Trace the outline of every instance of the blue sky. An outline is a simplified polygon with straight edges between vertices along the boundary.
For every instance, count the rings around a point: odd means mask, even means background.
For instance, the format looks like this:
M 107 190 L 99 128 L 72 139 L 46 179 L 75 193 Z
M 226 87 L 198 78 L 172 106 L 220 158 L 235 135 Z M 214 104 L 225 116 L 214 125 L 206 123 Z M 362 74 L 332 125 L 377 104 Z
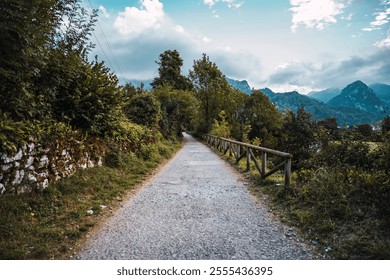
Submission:
M 158 66 L 155 62 L 161 53 L 169 49 L 177 49 L 184 61 L 183 74 L 187 75 L 195 60 L 201 58 L 202 53 L 206 53 L 219 67 L 226 76 L 240 80 L 246 79 L 252 87 L 258 88 L 269 87 L 275 91 L 284 91 L 297 90 L 302 93 L 333 87 L 343 87 L 356 80 L 361 80 L 369 84 L 378 82 L 390 84 L 390 0 L 144 0 L 83 0 L 84 7 L 99 9 L 99 22 L 91 39 L 96 43 L 93 55 L 97 54 L 121 79 L 151 79 L 156 75 Z

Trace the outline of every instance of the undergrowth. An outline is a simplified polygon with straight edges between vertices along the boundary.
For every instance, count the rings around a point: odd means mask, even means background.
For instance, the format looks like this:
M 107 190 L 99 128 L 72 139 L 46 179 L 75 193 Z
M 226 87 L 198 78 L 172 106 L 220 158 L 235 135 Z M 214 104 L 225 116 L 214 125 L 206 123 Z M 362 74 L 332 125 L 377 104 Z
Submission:
M 294 183 L 289 187 L 266 186 L 261 188 L 261 193 L 270 195 L 272 204 L 278 214 L 282 216 L 292 225 L 296 226 L 309 239 L 319 244 L 319 251 L 334 259 L 390 259 L 390 186 L 389 177 L 384 172 L 372 173 L 366 173 L 353 168 L 343 170 L 330 168 L 321 168 L 316 171 L 310 170 L 303 170 L 295 174 Z
M 390 200 L 389 151 L 389 141 L 377 146 L 375 150 L 367 148 L 364 143 L 357 143 L 346 142 L 334 144 L 328 147 L 316 156 L 307 164 L 311 168 L 301 169 L 293 173 L 291 186 L 284 186 L 282 174 L 277 174 L 262 181 L 252 162 L 249 172 L 247 171 L 245 158 L 237 164 L 232 156 L 227 155 L 223 157 L 236 166 L 240 170 L 248 175 L 253 183 L 250 189 L 253 194 L 262 200 L 267 197 L 267 202 L 275 214 L 279 216 L 280 220 L 298 229 L 304 237 L 317 247 L 317 253 L 331 259 L 390 259 Z
M 13 196 L 6 196 L 0 197 L 0 259 L 69 259 L 76 251 L 78 245 L 88 232 L 119 205 L 126 194 L 131 190 L 164 159 L 169 157 L 180 147 L 180 143 L 160 141 L 152 145 L 143 145 L 141 149 L 134 153 L 123 154 L 118 151 L 109 159 L 115 163 L 110 166 L 81 170 L 71 177 L 62 179 L 43 191 Z

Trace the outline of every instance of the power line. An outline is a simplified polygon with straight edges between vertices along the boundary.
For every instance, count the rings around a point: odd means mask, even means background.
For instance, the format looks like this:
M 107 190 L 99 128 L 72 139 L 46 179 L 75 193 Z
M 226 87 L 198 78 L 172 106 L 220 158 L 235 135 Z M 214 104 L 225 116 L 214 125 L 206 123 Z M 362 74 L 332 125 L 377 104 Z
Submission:
M 114 61 L 114 63 L 118 70 L 121 75 L 124 76 L 122 72 L 118 62 L 109 43 L 101 25 L 99 21 L 99 20 L 97 21 L 99 30 L 100 30 L 101 36 L 105 42 L 108 48 L 109 52 L 112 57 Z M 99 46 L 111 67 L 111 68 L 115 69 L 114 68 L 112 64 L 102 46 L 95 33 L 93 33 L 94 36 Z M 93 6 L 90 1 L 91 0 L 87 0 L 92 10 L 94 10 Z

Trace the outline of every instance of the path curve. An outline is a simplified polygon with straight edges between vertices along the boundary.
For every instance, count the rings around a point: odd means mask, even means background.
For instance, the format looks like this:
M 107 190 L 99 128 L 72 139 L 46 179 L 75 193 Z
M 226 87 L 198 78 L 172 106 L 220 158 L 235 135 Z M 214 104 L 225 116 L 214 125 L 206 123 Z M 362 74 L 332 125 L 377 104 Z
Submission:
M 288 237 L 287 228 L 271 218 L 265 208 L 257 204 L 246 188 L 244 180 L 234 171 L 230 165 L 221 159 L 206 146 L 185 133 L 184 135 L 186 142 L 181 151 L 132 198 L 124 204 L 118 213 L 108 220 L 99 232 L 90 237 L 77 257 L 81 259 L 119 259 L 158 260 L 241 259 L 309 259 L 313 256 L 304 245 L 297 243 Z

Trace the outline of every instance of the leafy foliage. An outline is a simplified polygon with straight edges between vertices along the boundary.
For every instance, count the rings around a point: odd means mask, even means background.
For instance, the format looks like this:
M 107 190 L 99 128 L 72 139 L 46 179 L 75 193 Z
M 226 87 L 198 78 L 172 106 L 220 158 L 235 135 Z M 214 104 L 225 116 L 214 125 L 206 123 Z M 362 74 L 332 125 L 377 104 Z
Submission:
M 177 50 L 168 50 L 158 56 L 160 61 L 156 62 L 159 66 L 158 70 L 159 76 L 155 78 L 151 84 L 153 89 L 157 89 L 163 86 L 170 86 L 174 89 L 181 90 L 192 90 L 192 85 L 189 79 L 181 74 L 181 68 L 183 64 L 183 60 Z
M 124 109 L 126 115 L 128 119 L 137 124 L 143 125 L 149 128 L 157 128 L 159 123 L 161 119 L 161 107 L 159 102 L 155 96 L 146 92 L 145 94 L 139 94 L 132 97 L 127 104 Z
M 194 86 L 197 98 L 200 102 L 200 115 L 204 118 L 200 120 L 200 126 L 199 130 L 202 132 L 206 132 L 210 131 L 214 119 L 217 118 L 220 111 L 228 107 L 227 104 L 230 100 L 230 96 L 232 92 L 232 88 L 230 87 L 221 71 L 214 62 L 211 62 L 206 54 L 203 54 L 202 58 L 194 62 L 193 68 L 190 72 L 189 76 Z
M 230 136 L 230 128 L 228 123 L 226 120 L 227 116 L 225 112 L 226 111 L 221 111 L 219 115 L 219 121 L 215 119 L 211 129 L 211 134 L 215 136 L 220 137 L 229 138 Z
M 197 114 L 199 106 L 197 100 L 192 91 L 174 90 L 168 86 L 164 86 L 153 92 L 153 93 L 160 102 L 161 106 L 162 117 L 160 123 L 160 130 L 166 138 L 180 136 L 183 130 L 191 131 L 195 128 L 198 116 Z
M 258 137 L 261 141 L 262 145 L 273 148 L 277 146 L 277 138 L 280 133 L 282 126 L 282 122 L 283 122 L 281 114 L 265 95 L 259 91 L 255 91 L 252 95 L 248 96 L 245 101 L 244 114 L 246 123 L 250 124 L 251 130 L 249 133 L 249 138 L 252 139 Z

